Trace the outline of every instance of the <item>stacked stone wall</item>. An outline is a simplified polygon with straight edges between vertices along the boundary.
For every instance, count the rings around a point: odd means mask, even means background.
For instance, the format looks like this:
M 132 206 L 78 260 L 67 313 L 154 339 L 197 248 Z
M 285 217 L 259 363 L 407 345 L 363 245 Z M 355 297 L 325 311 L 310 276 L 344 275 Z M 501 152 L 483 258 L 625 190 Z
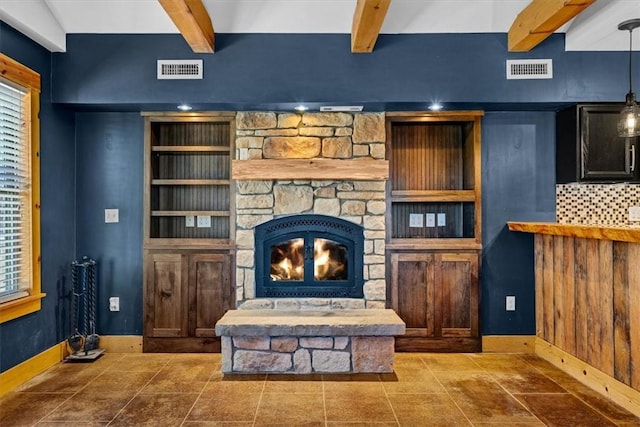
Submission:
M 236 186 L 236 240 L 237 246 L 236 295 L 238 308 L 332 309 L 341 308 L 384 308 L 386 299 L 385 268 L 385 181 L 328 180 L 300 181 L 266 180 L 262 181 L 237 181 Z M 306 213 L 336 216 L 364 226 L 364 299 L 255 299 L 254 250 L 254 226 L 280 216 Z M 385 126 L 383 113 L 312 113 L 238 112 L 236 119 L 236 160 L 273 159 L 275 168 L 277 159 L 385 159 Z

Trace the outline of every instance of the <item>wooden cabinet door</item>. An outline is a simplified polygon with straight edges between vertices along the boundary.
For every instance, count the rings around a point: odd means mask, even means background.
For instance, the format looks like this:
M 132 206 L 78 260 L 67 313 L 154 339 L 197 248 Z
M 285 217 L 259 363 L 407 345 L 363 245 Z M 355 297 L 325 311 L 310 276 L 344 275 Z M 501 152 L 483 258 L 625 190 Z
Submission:
M 146 267 L 145 318 L 145 331 L 147 336 L 154 337 L 186 337 L 188 333 L 187 316 L 188 293 L 187 284 L 187 267 L 186 256 L 180 254 L 160 253 L 149 253 L 146 258 Z
M 405 336 L 428 337 L 435 337 L 439 329 L 438 306 L 436 300 L 436 290 L 434 280 L 434 255 L 430 253 L 392 253 L 391 258 L 391 297 L 392 307 L 406 324 L 406 331 Z
M 442 337 L 477 337 L 479 333 L 478 322 L 478 255 L 474 253 L 441 253 L 436 256 L 435 281 L 437 289 L 436 298 L 440 310 L 441 320 L 440 324 Z
M 215 337 L 215 324 L 227 310 L 233 308 L 233 290 L 230 282 L 231 256 L 227 254 L 194 254 L 189 256 L 189 335 L 197 337 Z

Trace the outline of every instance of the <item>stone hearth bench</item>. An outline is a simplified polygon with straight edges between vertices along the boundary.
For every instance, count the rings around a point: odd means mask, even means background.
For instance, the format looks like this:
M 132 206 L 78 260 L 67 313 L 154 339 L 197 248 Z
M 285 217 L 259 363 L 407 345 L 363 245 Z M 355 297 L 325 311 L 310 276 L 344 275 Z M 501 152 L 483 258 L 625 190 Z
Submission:
M 392 309 L 351 309 L 324 311 L 299 310 L 293 311 L 262 309 L 248 310 L 230 310 L 216 323 L 215 330 L 222 342 L 222 373 L 285 373 L 300 374 L 323 373 L 387 373 L 393 371 L 395 335 L 404 335 L 406 325 Z

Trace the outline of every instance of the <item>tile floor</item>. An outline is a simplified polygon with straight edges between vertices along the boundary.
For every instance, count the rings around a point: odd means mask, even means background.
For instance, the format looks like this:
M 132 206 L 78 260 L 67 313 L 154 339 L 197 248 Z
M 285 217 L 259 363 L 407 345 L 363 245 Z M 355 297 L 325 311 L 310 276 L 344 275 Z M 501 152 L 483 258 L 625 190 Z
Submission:
M 608 401 L 535 355 L 398 353 L 396 357 L 393 374 L 291 376 L 287 375 L 221 375 L 219 354 L 106 354 L 92 364 L 61 363 L 0 399 L 0 426 L 238 426 L 349 426 L 412 426 L 640 426 L 640 419 Z

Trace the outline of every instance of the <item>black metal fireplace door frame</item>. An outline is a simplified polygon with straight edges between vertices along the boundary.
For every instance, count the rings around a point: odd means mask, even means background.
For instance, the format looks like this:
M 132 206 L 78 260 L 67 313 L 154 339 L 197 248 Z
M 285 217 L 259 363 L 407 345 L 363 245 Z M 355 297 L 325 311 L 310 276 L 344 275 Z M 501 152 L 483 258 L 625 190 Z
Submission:
M 363 298 L 363 276 L 364 234 L 361 226 L 352 222 L 330 216 L 314 214 L 301 214 L 280 217 L 258 225 L 254 228 L 256 272 L 255 276 L 256 286 L 256 297 L 269 297 L 292 298 L 308 297 L 329 298 Z M 270 280 L 271 262 L 271 247 L 279 243 L 303 237 L 305 248 L 313 247 L 314 238 L 321 238 L 337 242 L 347 248 L 347 266 L 348 276 L 346 280 L 316 280 L 308 273 L 310 267 L 313 272 L 313 257 L 305 257 L 304 267 L 305 273 L 305 280 L 300 281 L 288 280 Z

